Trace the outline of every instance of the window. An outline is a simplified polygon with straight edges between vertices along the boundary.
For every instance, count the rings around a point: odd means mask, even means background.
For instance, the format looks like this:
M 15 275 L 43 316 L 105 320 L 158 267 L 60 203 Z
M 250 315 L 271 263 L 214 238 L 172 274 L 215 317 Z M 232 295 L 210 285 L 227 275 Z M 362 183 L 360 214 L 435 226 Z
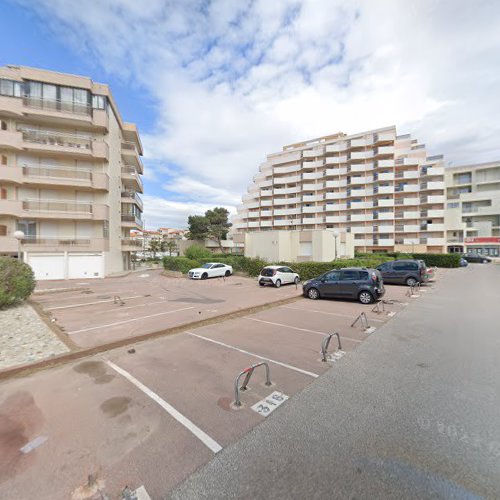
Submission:
M 385 271 L 390 271 L 391 265 L 390 263 L 384 263 L 377 267 L 380 271 L 382 271 L 387 272 Z
M 344 281 L 351 280 L 356 280 L 359 278 L 359 274 L 358 271 L 352 270 L 347 270 L 342 272 L 342 278 L 340 278 Z
M 0 236 L 6 236 L 7 234 L 7 226 L 5 225 L 0 225 Z
M 92 95 L 92 107 L 95 109 L 106 109 L 106 104 L 107 100 L 105 96 L 96 95 Z
M 22 84 L 23 83 L 5 79 L 0 79 L 0 95 L 15 97 L 21 97 L 22 93 Z
M 395 271 L 417 271 L 418 269 L 418 264 L 414 262 L 398 262 L 393 265 L 394 272 Z
M 0 187 L 0 199 L 7 199 L 7 189 L 3 187 Z
M 334 271 L 327 273 L 324 278 L 325 281 L 332 282 L 339 281 L 341 272 L 339 271 Z
M 1 120 L 0 121 L 0 126 L 1 130 L 6 131 L 7 129 L 7 123 L 5 121 Z
M 359 274 L 359 279 L 364 280 L 368 280 L 369 278 L 369 273 L 366 271 L 360 271 Z
M 6 155 L 1 155 L 0 160 L 1 160 L 1 164 L 3 165 L 7 165 L 8 160 Z
M 458 203 L 460 202 L 452 202 L 447 204 L 448 208 L 458 208 L 460 204 Z

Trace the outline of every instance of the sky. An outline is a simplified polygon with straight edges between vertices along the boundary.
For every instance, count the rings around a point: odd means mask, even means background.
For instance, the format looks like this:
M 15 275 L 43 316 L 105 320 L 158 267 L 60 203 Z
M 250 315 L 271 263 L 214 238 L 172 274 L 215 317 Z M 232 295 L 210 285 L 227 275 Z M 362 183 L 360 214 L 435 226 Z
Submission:
M 347 1 L 327 0 L 0 0 L 0 64 L 25 65 L 89 76 L 95 81 L 109 84 L 124 120 L 137 123 L 144 146 L 145 182 L 145 219 L 147 227 L 186 227 L 188 214 L 201 214 L 217 205 L 227 207 L 232 214 L 267 154 L 281 150 L 284 145 L 341 131 L 350 134 L 395 124 L 400 134 L 409 133 L 426 145 L 429 155 L 444 154 L 446 162 L 453 165 L 500 160 L 500 3 L 496 0 L 351 0 Z

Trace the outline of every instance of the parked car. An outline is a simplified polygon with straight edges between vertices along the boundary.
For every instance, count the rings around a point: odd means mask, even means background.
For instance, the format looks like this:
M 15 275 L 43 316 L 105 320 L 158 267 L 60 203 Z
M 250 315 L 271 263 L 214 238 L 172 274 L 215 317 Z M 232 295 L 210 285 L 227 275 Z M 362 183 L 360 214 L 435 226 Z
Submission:
M 199 268 L 195 268 L 188 271 L 188 277 L 192 279 L 206 279 L 208 278 L 225 276 L 226 277 L 230 276 L 233 272 L 232 266 L 226 264 L 220 263 L 206 263 Z
M 467 262 L 472 263 L 483 263 L 483 264 L 492 262 L 492 259 L 488 257 L 476 254 L 465 254 L 463 257 Z
M 465 258 L 461 257 L 460 260 L 460 266 L 462 267 L 466 267 L 468 266 L 468 262 Z
M 313 300 L 321 298 L 341 298 L 358 300 L 364 304 L 368 304 L 381 298 L 385 293 L 382 276 L 378 270 L 363 268 L 343 268 L 325 273 L 317 278 L 311 279 L 303 284 L 303 295 Z
M 405 284 L 409 286 L 414 286 L 418 283 L 422 283 L 427 281 L 427 267 L 423 261 L 410 259 L 406 260 L 397 260 L 386 262 L 378 266 L 377 268 L 380 272 L 385 283 L 396 284 Z
M 258 282 L 260 286 L 264 286 L 267 284 L 271 284 L 279 288 L 282 284 L 293 283 L 298 284 L 300 281 L 300 276 L 296 273 L 290 268 L 285 266 L 272 265 L 274 266 L 267 266 L 262 269 L 258 278 Z

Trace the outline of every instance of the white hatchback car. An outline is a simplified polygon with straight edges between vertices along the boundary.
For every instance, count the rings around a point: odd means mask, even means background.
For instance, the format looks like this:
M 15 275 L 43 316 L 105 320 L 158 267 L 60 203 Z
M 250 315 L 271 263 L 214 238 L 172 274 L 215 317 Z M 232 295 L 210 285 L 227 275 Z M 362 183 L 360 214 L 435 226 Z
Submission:
M 205 279 L 213 277 L 226 277 L 230 276 L 233 272 L 232 266 L 221 263 L 206 263 L 199 268 L 191 269 L 188 273 L 188 277 L 192 279 Z
M 275 266 L 267 266 L 261 270 L 258 280 L 259 285 L 263 286 L 267 284 L 271 284 L 279 288 L 282 284 L 293 283 L 298 284 L 300 281 L 300 276 L 287 266 L 273 265 Z

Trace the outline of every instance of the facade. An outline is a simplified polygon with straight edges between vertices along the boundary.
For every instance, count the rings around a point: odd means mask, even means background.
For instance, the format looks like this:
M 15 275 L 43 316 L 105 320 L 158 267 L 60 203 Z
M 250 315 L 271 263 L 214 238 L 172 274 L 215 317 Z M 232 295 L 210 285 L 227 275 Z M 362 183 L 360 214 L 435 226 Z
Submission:
M 412 252 L 442 252 L 446 247 L 444 220 L 445 192 L 443 158 L 439 156 L 428 157 L 424 146 L 409 135 L 397 135 L 395 126 L 352 135 L 340 133 L 286 146 L 280 152 L 268 155 L 248 189 L 233 221 L 235 231 L 239 233 L 285 230 L 336 230 L 353 234 L 355 250 L 361 252 L 389 251 Z
M 271 231 L 253 231 L 238 235 L 244 245 L 244 253 L 246 257 L 265 259 L 269 262 L 304 262 L 309 261 L 328 262 L 338 258 L 354 258 L 354 239 L 352 233 L 336 233 L 326 230 L 307 230 L 301 231 L 273 230 Z
M 88 278 L 101 277 L 128 269 L 131 265 L 130 252 L 137 250 L 137 242 L 130 237 L 131 229 L 142 229 L 142 203 L 139 193 L 144 192 L 141 177 L 143 171 L 141 142 L 135 125 L 123 122 L 108 86 L 93 82 L 90 78 L 18 66 L 0 67 L 0 255 L 16 255 L 20 250 L 25 261 L 33 267 L 37 279 Z
M 488 163 L 450 167 L 446 168 L 447 203 L 446 210 L 447 250 L 451 252 L 462 252 L 495 257 L 500 257 L 500 162 Z

